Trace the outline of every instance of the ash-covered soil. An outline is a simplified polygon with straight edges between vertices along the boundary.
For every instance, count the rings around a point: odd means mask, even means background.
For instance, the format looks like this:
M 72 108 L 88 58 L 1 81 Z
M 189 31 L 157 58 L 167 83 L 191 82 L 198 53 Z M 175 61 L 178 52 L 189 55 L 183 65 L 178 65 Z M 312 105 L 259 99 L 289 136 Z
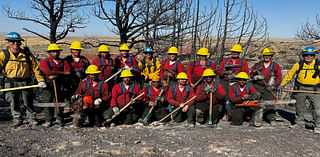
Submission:
M 266 123 L 261 128 L 249 127 L 247 122 L 241 127 L 230 126 L 228 121 L 221 121 L 217 128 L 209 128 L 205 125 L 200 126 L 198 125 L 194 128 L 186 128 L 183 124 L 169 124 L 156 127 L 152 126 L 142 126 L 137 124 L 129 126 L 127 125 L 111 127 L 107 129 L 103 127 L 99 128 L 92 128 L 86 127 L 77 129 L 72 127 L 70 122 L 63 129 L 56 125 L 50 128 L 46 128 L 41 126 L 33 127 L 26 125 L 15 128 L 10 127 L 11 122 L 9 106 L 0 106 L 0 156 L 320 156 L 320 135 L 314 134 L 311 129 L 289 129 L 290 121 L 278 121 L 276 126 L 271 126 Z M 290 118 L 293 114 L 291 112 L 280 110 L 282 115 L 286 118 Z

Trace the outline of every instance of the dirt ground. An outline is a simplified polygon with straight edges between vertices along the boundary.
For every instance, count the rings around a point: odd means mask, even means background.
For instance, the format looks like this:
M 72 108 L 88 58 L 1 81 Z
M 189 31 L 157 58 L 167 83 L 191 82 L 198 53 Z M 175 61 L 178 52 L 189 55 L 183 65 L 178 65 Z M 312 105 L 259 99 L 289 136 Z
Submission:
M 270 126 L 266 122 L 262 128 L 248 127 L 248 123 L 238 127 L 229 125 L 227 121 L 221 121 L 217 128 L 209 128 L 205 125 L 198 125 L 194 128 L 186 128 L 183 124 L 169 124 L 156 127 L 152 126 L 142 126 L 137 124 L 128 126 L 119 126 L 111 127 L 107 129 L 103 127 L 100 128 L 94 127 L 73 128 L 69 122 L 63 129 L 56 125 L 50 128 L 46 128 L 41 126 L 33 127 L 26 125 L 15 128 L 10 127 L 11 121 L 9 105 L 2 104 L 0 107 L 0 156 L 320 156 L 320 135 L 314 134 L 310 128 L 306 129 L 291 129 L 287 126 L 291 123 L 285 119 L 292 120 L 294 115 L 291 107 L 281 108 L 278 111 L 285 121 L 278 121 L 276 126 Z M 41 119 L 41 113 L 37 116 Z

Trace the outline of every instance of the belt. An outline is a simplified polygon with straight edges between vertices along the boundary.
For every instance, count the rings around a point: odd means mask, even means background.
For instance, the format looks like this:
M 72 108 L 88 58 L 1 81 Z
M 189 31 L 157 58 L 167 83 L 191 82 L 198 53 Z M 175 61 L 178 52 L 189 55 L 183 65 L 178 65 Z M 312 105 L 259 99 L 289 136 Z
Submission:
M 27 81 L 27 82 L 31 81 L 31 78 L 10 78 L 6 77 L 5 80 L 5 82 L 9 82 L 7 83 L 14 82 L 22 82 Z

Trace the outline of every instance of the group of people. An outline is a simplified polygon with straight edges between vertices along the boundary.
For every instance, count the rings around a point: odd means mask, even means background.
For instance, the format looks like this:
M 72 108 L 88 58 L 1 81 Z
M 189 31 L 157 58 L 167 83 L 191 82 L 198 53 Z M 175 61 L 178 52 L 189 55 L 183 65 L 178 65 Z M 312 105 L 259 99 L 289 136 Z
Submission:
M 223 59 L 218 67 L 212 62 L 208 60 L 209 52 L 207 48 L 202 48 L 197 51 L 198 59 L 187 66 L 187 70 L 178 58 L 179 50 L 175 47 L 171 47 L 168 51 L 168 58 L 161 62 L 153 56 L 154 50 L 150 47 L 146 47 L 143 52 L 145 57 L 139 61 L 129 53 L 130 49 L 125 42 L 119 46 L 120 55 L 112 59 L 107 45 L 101 45 L 98 50 L 98 57 L 91 62 L 85 57 L 81 55 L 82 46 L 79 41 L 73 41 L 70 47 L 71 54 L 64 59 L 60 58 L 61 47 L 54 43 L 50 44 L 47 50 L 49 57 L 40 61 L 39 67 L 35 58 L 27 48 L 22 49 L 20 44 L 23 40 L 17 32 L 10 32 L 6 37 L 8 48 L 0 52 L 0 68 L 4 73 L 4 88 L 12 88 L 30 85 L 33 75 L 38 81 L 44 103 L 62 102 L 66 101 L 70 102 L 73 121 L 73 126 L 80 127 L 85 125 L 92 126 L 104 126 L 139 123 L 147 124 L 154 121 L 178 123 L 187 120 L 187 127 L 194 127 L 196 123 L 203 124 L 209 123 L 212 127 L 216 127 L 219 121 L 224 117 L 228 119 L 231 125 L 241 126 L 244 121 L 249 121 L 249 126 L 260 127 L 263 119 L 271 125 L 276 125 L 277 112 L 274 105 L 268 105 L 262 108 L 258 105 L 247 105 L 256 100 L 278 100 L 275 93 L 277 89 L 283 88 L 296 74 L 295 88 L 299 90 L 318 91 L 320 83 L 319 74 L 319 62 L 314 56 L 318 53 L 314 47 L 307 47 L 302 51 L 303 60 L 297 62 L 281 82 L 282 77 L 280 65 L 271 59 L 275 53 L 271 48 L 265 48 L 262 53 L 263 59 L 254 65 L 249 73 L 248 61 L 240 57 L 242 46 L 236 43 L 230 50 L 231 56 Z M 5 92 L 5 100 L 10 103 L 14 126 L 23 125 L 22 112 L 19 106 L 19 98 L 21 94 L 26 110 L 26 119 L 33 125 L 38 125 L 33 105 L 32 89 L 24 89 Z M 305 100 L 309 99 L 313 107 L 314 133 L 320 133 L 320 96 L 316 94 L 304 93 L 295 93 L 296 105 L 296 118 L 291 127 L 298 128 L 304 125 Z M 43 126 L 49 127 L 55 124 L 54 119 L 62 128 L 64 124 L 64 107 L 44 107 L 45 122 Z M 171 115 L 164 119 L 165 115 Z M 56 118 L 53 117 L 56 111 Z

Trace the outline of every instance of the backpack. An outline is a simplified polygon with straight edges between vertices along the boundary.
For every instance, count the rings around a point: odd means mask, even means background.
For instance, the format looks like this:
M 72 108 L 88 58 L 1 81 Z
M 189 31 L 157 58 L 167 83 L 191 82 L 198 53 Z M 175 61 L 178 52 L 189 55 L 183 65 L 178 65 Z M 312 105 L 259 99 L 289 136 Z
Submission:
M 174 68 L 174 72 L 178 73 L 177 72 L 177 69 L 178 65 L 180 62 L 180 60 L 177 60 L 175 63 Z M 164 65 L 166 65 L 169 60 L 170 59 L 166 59 Z
M 207 63 L 206 66 L 210 68 L 210 66 L 211 62 L 207 60 L 206 63 Z M 194 64 L 193 68 L 197 66 L 198 65 L 198 61 L 197 60 Z
M 312 77 L 313 78 L 317 78 L 315 77 L 319 76 L 320 72 L 319 68 L 318 68 L 320 64 L 320 61 L 317 59 L 315 59 L 314 69 L 311 70 L 315 70 L 315 72 Z M 308 69 L 303 69 L 304 62 L 305 61 L 301 60 L 299 62 L 299 68 L 296 72 L 297 76 L 299 74 L 301 70 L 306 70 Z
M 100 57 L 98 59 L 100 63 L 100 68 L 99 66 L 100 70 L 104 65 L 105 67 L 104 62 Z M 111 58 L 109 61 L 109 65 L 105 65 L 107 66 L 111 66 L 112 70 L 113 68 L 113 61 Z M 103 72 L 104 67 L 102 70 Z
M 32 67 L 32 61 L 30 59 L 31 53 L 28 47 L 25 47 L 23 53 L 25 54 L 26 62 L 28 63 L 30 70 Z M 3 68 L 4 70 L 6 66 L 9 61 L 11 61 L 10 58 L 10 53 L 8 49 L 4 49 L 6 50 L 3 50 L 5 57 L 3 64 Z
M 145 68 L 145 62 L 146 58 L 145 56 L 141 62 L 142 64 L 142 72 Z M 153 60 L 154 71 L 156 71 L 157 67 L 156 66 L 156 61 L 158 60 L 154 59 Z M 152 68 L 148 67 L 149 73 L 151 73 L 151 69 Z
M 134 57 L 130 56 L 129 57 L 129 64 L 132 65 L 133 65 L 133 63 L 132 58 Z M 120 62 L 120 56 L 119 56 L 117 58 Z
M 246 88 L 246 93 L 249 94 L 250 94 L 250 89 L 251 85 L 248 83 L 245 88 Z M 237 85 L 232 86 L 235 88 L 236 92 L 236 96 L 239 96 L 240 91 L 238 89 L 236 86 Z
M 133 82 L 131 85 L 130 83 L 129 90 L 129 95 L 130 97 L 134 95 L 133 94 L 134 86 L 135 86 Z M 121 90 L 120 95 L 125 94 L 126 94 L 125 91 L 126 90 L 122 83 L 119 83 Z
M 74 60 L 72 56 L 68 56 L 65 58 L 69 64 L 71 69 L 75 69 L 71 66 L 73 65 L 71 64 Z M 81 56 L 80 57 L 80 58 L 85 65 L 85 69 L 89 64 L 89 63 L 85 57 Z
M 49 61 L 49 59 L 47 57 L 46 60 L 51 70 L 52 68 L 53 70 L 53 62 Z M 64 62 L 62 60 L 61 64 L 62 62 L 62 66 L 64 69 Z
M 274 73 L 274 66 L 277 64 L 274 62 L 272 62 L 269 69 L 265 69 L 268 70 L 272 73 Z M 259 68 L 262 69 L 263 64 L 262 60 L 260 63 L 259 61 Z
M 186 87 L 187 97 L 189 97 L 190 89 L 191 88 L 190 85 L 187 85 Z M 174 91 L 173 90 L 174 93 L 174 97 L 176 97 L 177 87 L 177 85 L 174 85 L 172 86 Z
M 103 81 L 99 81 L 98 84 L 98 91 L 101 95 L 102 93 L 102 87 L 104 82 Z M 86 81 L 85 84 L 85 91 L 89 90 L 90 88 L 90 82 L 87 78 L 85 81 Z
M 147 95 L 148 99 L 151 95 L 150 96 L 151 92 L 151 89 L 152 91 L 150 84 L 148 87 L 148 91 Z M 164 86 L 161 86 L 160 89 L 161 92 L 164 88 Z
M 241 57 L 240 60 L 239 64 L 240 70 L 242 68 L 243 60 Z M 226 65 L 229 65 L 230 63 L 230 58 L 226 58 Z

